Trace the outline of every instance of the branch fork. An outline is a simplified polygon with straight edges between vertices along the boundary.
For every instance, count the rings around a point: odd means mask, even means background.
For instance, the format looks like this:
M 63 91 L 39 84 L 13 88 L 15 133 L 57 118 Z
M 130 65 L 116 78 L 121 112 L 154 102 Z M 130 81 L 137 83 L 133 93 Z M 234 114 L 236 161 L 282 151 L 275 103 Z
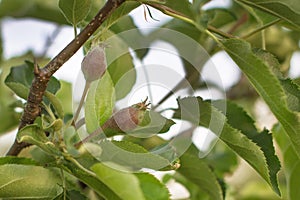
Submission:
M 27 125 L 33 123 L 36 118 L 40 115 L 40 106 L 49 81 L 51 77 L 66 61 L 70 59 L 93 34 L 102 24 L 108 16 L 125 2 L 125 0 L 108 0 L 106 3 L 99 11 L 96 15 L 82 31 L 55 57 L 43 68 L 39 68 L 35 62 L 34 73 L 35 77 L 31 85 L 30 91 L 27 99 L 27 103 L 24 110 L 19 126 L 19 130 L 20 130 Z M 18 155 L 22 149 L 30 145 L 31 144 L 21 142 L 20 144 L 16 139 L 14 143 L 6 155 Z

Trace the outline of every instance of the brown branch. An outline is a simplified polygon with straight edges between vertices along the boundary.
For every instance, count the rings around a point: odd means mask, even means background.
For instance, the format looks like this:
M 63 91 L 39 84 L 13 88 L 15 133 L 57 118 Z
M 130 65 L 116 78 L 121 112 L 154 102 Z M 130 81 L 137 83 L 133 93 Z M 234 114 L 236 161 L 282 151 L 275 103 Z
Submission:
M 40 115 L 40 104 L 42 101 L 43 96 L 46 89 L 51 76 L 68 60 L 77 52 L 80 48 L 92 35 L 111 13 L 115 10 L 126 1 L 124 0 L 108 0 L 104 6 L 100 10 L 97 14 L 86 27 L 82 30 L 78 36 L 74 39 L 54 58 L 43 68 L 40 69 L 36 66 L 34 71 L 35 77 L 32 83 L 26 106 L 19 125 L 19 130 L 29 124 L 32 124 L 36 118 Z M 19 143 L 16 139 L 14 143 L 6 155 L 18 155 L 22 149 L 30 145 L 31 144 L 25 143 Z

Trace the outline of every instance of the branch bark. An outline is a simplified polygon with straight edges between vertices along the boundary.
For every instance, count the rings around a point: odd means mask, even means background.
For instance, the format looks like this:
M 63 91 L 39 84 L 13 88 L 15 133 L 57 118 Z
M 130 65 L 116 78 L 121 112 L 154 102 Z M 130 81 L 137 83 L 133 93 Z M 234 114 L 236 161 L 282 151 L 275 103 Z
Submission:
M 35 77 L 32 83 L 26 105 L 19 126 L 19 130 L 29 124 L 32 124 L 36 118 L 40 115 L 40 104 L 42 101 L 43 96 L 46 89 L 51 76 L 68 60 L 77 52 L 80 48 L 92 35 L 101 25 L 109 15 L 125 2 L 127 0 L 108 0 L 104 6 L 100 10 L 87 26 L 81 31 L 79 35 L 75 38 L 55 57 L 43 68 L 35 67 L 34 72 Z M 19 143 L 16 138 L 14 143 L 6 155 L 18 155 L 22 149 L 31 145 L 23 142 Z

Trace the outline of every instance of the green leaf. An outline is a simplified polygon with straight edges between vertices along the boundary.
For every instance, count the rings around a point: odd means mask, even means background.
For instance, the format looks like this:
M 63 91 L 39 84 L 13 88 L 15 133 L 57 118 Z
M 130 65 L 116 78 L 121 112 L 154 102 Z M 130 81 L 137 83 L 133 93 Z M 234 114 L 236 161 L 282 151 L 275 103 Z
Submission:
M 34 67 L 33 63 L 26 61 L 26 64 L 20 65 L 21 66 L 12 67 L 10 73 L 6 78 L 4 83 L 20 97 L 24 99 L 28 99 L 27 98 L 31 84 L 34 78 L 34 73 L 33 71 Z M 51 76 L 49 83 L 46 90 L 54 94 L 57 92 L 60 87 L 60 83 L 59 82 L 56 78 L 52 77 Z
M 252 7 L 257 8 L 271 14 L 276 16 L 286 21 L 299 27 L 300 27 L 300 5 L 297 1 L 293 0 L 283 0 L 279 1 L 263 0 L 250 0 L 252 1 L 246 0 L 237 0 L 248 5 Z
M 19 157 L 11 156 L 7 156 L 5 157 L 1 157 L 0 160 L 0 165 L 11 164 L 30 165 L 36 165 L 37 163 L 33 160 L 29 158 Z
M 56 96 L 59 100 L 60 101 L 63 108 L 65 114 L 73 114 L 72 104 L 69 103 L 72 102 L 72 85 L 71 83 L 60 80 L 61 86 L 60 90 L 58 90 L 57 94 L 56 92 Z
M 299 198 L 300 193 L 299 189 L 300 179 L 296 177 L 300 177 L 300 166 L 299 157 L 294 149 L 291 141 L 284 129 L 281 125 L 278 124 L 273 127 L 272 132 L 274 133 L 274 137 L 282 153 L 283 157 L 283 159 L 284 171 L 287 183 L 288 197 L 289 200 L 298 200 Z
M 191 3 L 187 0 L 164 0 L 162 4 L 161 2 L 157 3 L 152 1 L 148 1 L 146 0 L 144 1 L 140 1 L 151 6 L 159 10 L 165 14 L 177 18 L 190 22 L 194 21 L 196 17 L 195 16 L 191 8 Z
M 78 191 L 74 190 L 67 190 L 66 192 L 66 196 L 63 191 L 60 195 L 53 199 L 54 200 L 87 200 L 87 197 L 82 194 Z
M 59 118 L 63 119 L 64 115 L 64 110 L 62 105 L 59 99 L 53 94 L 47 91 L 46 91 L 44 95 L 49 100 L 53 106 L 58 115 Z
M 20 114 L 16 113 L 13 106 L 7 105 L 6 106 L 7 102 L 4 102 L 0 101 L 0 114 L 1 112 L 0 119 L 1 123 L 0 124 L 0 135 L 6 133 L 11 130 L 17 127 L 19 123 L 19 120 L 21 116 Z M 0 89 L 0 98 L 4 98 L 4 94 L 5 96 L 6 94 L 1 92 L 1 87 Z
M 11 72 L 10 73 L 5 80 L 6 85 L 11 89 L 20 97 L 26 100 L 29 93 L 29 88 L 34 77 L 33 70 L 33 66 L 30 66 L 26 64 L 20 66 L 14 67 L 11 68 Z
M 114 24 L 110 27 L 110 30 L 114 32 L 116 34 L 132 49 L 136 52 L 137 57 L 141 60 L 146 56 L 149 50 L 147 47 L 150 45 L 148 45 L 149 41 L 149 37 L 142 34 L 140 30 L 134 23 L 134 21 L 132 17 L 128 15 L 121 18 Z M 132 33 L 133 34 L 128 34 L 128 33 Z
M 94 131 L 98 128 L 108 119 L 109 119 L 112 114 L 114 106 L 115 100 L 115 91 L 113 83 L 109 73 L 105 73 L 100 80 L 91 83 L 91 85 L 87 96 L 85 108 L 85 119 L 87 131 L 88 133 L 92 133 Z
M 280 82 L 282 85 L 287 96 L 287 102 L 289 109 L 293 111 L 300 112 L 300 90 L 299 85 L 298 85 L 292 80 L 288 78 L 289 79 L 284 79 L 280 80 Z
M 56 158 L 51 155 L 47 153 L 40 148 L 36 146 L 37 147 L 32 148 L 32 150 L 30 150 L 30 154 L 33 160 L 37 162 L 41 166 L 45 166 L 50 164 L 48 163 L 56 163 Z
M 104 141 L 99 143 L 100 146 L 103 150 L 101 155 L 97 157 L 97 159 L 106 162 L 112 162 L 116 163 L 120 165 L 129 167 L 134 170 L 144 168 L 148 168 L 156 170 L 163 169 L 174 169 L 173 163 L 165 158 L 152 152 L 149 152 L 141 146 L 127 141 Z
M 80 139 L 77 133 L 75 128 L 73 126 L 69 126 L 69 127 L 65 129 L 63 135 L 65 146 L 69 154 L 73 155 L 74 156 L 78 156 L 78 151 L 74 146 L 76 143 L 80 141 Z
M 165 142 L 164 144 L 158 145 L 150 150 L 151 153 L 158 155 L 168 160 L 168 161 L 173 164 L 162 169 L 166 170 L 171 169 L 172 169 L 173 166 L 173 169 L 177 169 L 180 165 L 179 163 L 180 163 L 176 150 L 173 145 L 169 142 Z
M 268 105 L 271 110 L 276 117 L 283 126 L 290 138 L 298 155 L 300 156 L 300 115 L 288 109 L 287 100 L 284 90 L 280 82 L 266 63 L 254 54 L 249 43 L 239 39 L 230 39 L 222 41 L 223 47 L 230 56 L 237 64 L 244 73 L 248 78 L 256 90 Z
M 22 165 L 7 164 L 0 166 L 0 177 L 1 175 L 0 184 L 0 197 L 7 199 L 49 199 L 49 200 L 53 198 L 62 192 L 61 180 L 56 174 L 45 168 L 36 166 Z
M 130 12 L 142 4 L 139 2 L 130 1 L 126 1 L 119 7 L 109 16 L 108 17 L 105 21 L 101 26 L 101 29 L 105 30 L 109 29 L 112 25 L 120 20 L 123 16 L 127 16 Z
M 78 23 L 84 20 L 87 16 L 91 8 L 92 2 L 91 4 L 91 0 L 59 0 L 59 7 L 64 15 L 68 21 L 76 27 Z
M 54 22 L 60 24 L 66 24 L 67 22 L 65 18 L 58 8 L 57 3 L 57 1 L 32 0 L 25 0 L 27 1 L 19 0 L 13 0 L 15 1 L 7 0 L 2 0 L 0 4 L 0 18 L 6 17 L 21 18 L 34 18 L 42 20 L 46 20 L 52 22 Z
M 144 194 L 146 200 L 168 200 L 170 199 L 170 195 L 168 190 L 165 185 L 164 185 L 151 174 L 145 173 L 135 173 L 136 177 L 139 179 L 140 185 L 141 188 Z
M 0 64 L 2 62 L 3 56 L 3 40 L 2 37 L 3 39 L 2 34 L 3 36 L 2 32 L 2 29 L 0 26 Z
M 259 133 L 254 124 L 254 120 L 240 107 L 233 103 L 226 100 L 226 111 L 222 110 L 224 115 L 225 113 L 229 124 L 233 127 L 240 130 L 245 135 L 259 146 L 260 146 L 265 156 L 268 165 L 267 165 L 269 172 L 270 181 L 269 183 L 273 190 L 280 196 L 280 191 L 278 186 L 277 175 L 280 169 L 280 163 L 278 157 L 276 156 L 271 134 L 266 130 Z M 215 102 L 214 106 L 218 107 L 217 104 L 224 105 L 224 101 L 220 100 Z
M 91 171 L 84 168 L 82 166 L 75 162 L 65 161 L 62 166 L 64 170 L 68 172 L 76 177 L 91 188 L 96 192 L 102 197 L 105 199 L 120 200 L 122 199 L 112 190 L 103 182 Z
M 135 175 L 127 172 L 121 171 L 111 168 L 104 164 L 100 163 L 98 163 L 91 167 L 92 171 L 95 172 L 99 180 L 100 180 L 119 196 L 121 199 L 136 200 L 146 200 L 140 185 L 139 180 Z M 116 165 L 115 167 L 119 169 L 123 169 L 121 167 Z M 109 164 L 110 166 L 113 164 Z
M 217 176 L 218 177 L 222 178 L 228 174 L 233 174 L 239 165 L 239 159 L 237 155 L 222 142 L 218 142 L 214 147 L 204 159 L 213 170 L 213 171 Z
M 222 200 L 223 198 L 222 194 L 222 190 L 215 175 L 211 170 L 205 161 L 201 160 L 193 151 L 197 151 L 195 146 L 191 146 L 189 150 L 180 157 L 181 166 L 178 170 L 179 173 L 183 175 L 189 180 L 207 193 L 208 193 L 211 199 L 218 200 Z
M 209 24 L 215 27 L 220 28 L 224 26 L 237 20 L 238 18 L 237 14 L 233 11 L 228 9 L 218 8 L 211 8 L 213 9 L 209 9 L 206 11 L 204 12 L 208 15 L 212 15 L 211 20 L 209 20 Z
M 178 102 L 179 107 L 174 114 L 174 117 L 184 120 L 187 120 L 195 124 L 206 127 L 216 134 L 222 141 L 241 157 L 249 163 L 271 186 L 272 184 L 270 179 L 268 165 L 264 153 L 258 145 L 244 135 L 240 130 L 236 129 L 230 125 L 223 113 L 214 107 L 214 104 L 207 101 L 203 101 L 200 97 L 189 97 L 187 98 L 179 99 Z
M 42 149 L 46 152 L 51 155 L 61 155 L 61 153 L 55 145 L 55 144 L 50 141 L 49 140 L 46 136 L 44 131 L 36 125 L 34 123 L 33 125 L 29 125 L 20 130 L 17 135 L 17 138 L 19 142 L 25 142 L 39 146 Z
M 136 80 L 136 71 L 134 67 L 132 56 L 129 52 L 129 48 L 127 44 L 119 37 L 111 32 L 109 32 L 110 39 L 109 37 L 105 42 L 111 47 L 105 49 L 106 53 L 108 67 L 108 71 L 114 84 L 116 95 L 116 100 L 124 98 L 131 90 Z
M 240 3 L 241 6 L 246 9 L 249 13 L 250 14 L 254 17 L 257 23 L 261 26 L 272 22 L 278 19 L 277 17 L 261 10 L 256 9 L 250 6 L 243 4 Z

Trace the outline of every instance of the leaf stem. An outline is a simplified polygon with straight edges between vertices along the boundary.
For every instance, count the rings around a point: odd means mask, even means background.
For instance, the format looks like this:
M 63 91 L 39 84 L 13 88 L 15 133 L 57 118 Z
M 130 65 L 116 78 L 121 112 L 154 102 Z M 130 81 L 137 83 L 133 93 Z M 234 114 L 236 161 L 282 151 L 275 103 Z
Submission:
M 73 26 L 74 34 L 74 35 L 76 39 L 78 32 L 77 34 L 77 29 L 76 25 Z
M 277 19 L 260 27 L 241 37 L 242 39 L 246 39 L 259 32 L 260 32 L 265 29 L 270 27 L 271 26 L 276 24 L 280 22 L 281 20 L 282 19 Z
M 29 124 L 33 123 L 37 116 L 39 116 L 41 111 L 40 106 L 49 81 L 52 75 L 68 60 L 78 51 L 81 47 L 95 32 L 112 13 L 114 11 L 123 4 L 127 0 L 108 0 L 105 4 L 99 11 L 96 15 L 82 31 L 55 57 L 43 68 L 39 69 L 38 67 L 35 68 L 34 73 L 35 76 L 32 82 L 26 105 L 22 116 L 20 122 L 19 126 L 19 130 Z M 18 155 L 21 150 L 26 147 L 31 145 L 27 143 L 19 143 L 16 139 L 14 143 L 6 155 Z
M 56 118 L 52 111 L 46 104 L 42 102 L 42 104 L 44 107 L 44 108 L 47 112 L 53 121 L 54 120 L 56 119 Z
M 263 30 L 261 31 L 262 43 L 262 49 L 265 50 L 266 50 L 266 41 L 265 34 L 265 30 Z
M 206 31 L 205 29 L 205 33 L 209 35 L 217 44 L 221 44 L 218 38 L 211 32 L 207 29 Z
M 103 134 L 103 130 L 102 127 L 97 128 L 94 132 L 93 132 L 86 137 L 82 140 L 78 142 L 75 144 L 74 145 L 75 148 L 78 148 L 83 144 L 87 142 L 94 137 L 101 134 L 102 132 Z
M 73 163 L 74 164 L 80 169 L 86 173 L 93 177 L 97 177 L 96 174 L 90 171 L 84 167 L 76 160 L 72 157 L 68 155 L 64 157 L 66 158 L 65 159 Z

